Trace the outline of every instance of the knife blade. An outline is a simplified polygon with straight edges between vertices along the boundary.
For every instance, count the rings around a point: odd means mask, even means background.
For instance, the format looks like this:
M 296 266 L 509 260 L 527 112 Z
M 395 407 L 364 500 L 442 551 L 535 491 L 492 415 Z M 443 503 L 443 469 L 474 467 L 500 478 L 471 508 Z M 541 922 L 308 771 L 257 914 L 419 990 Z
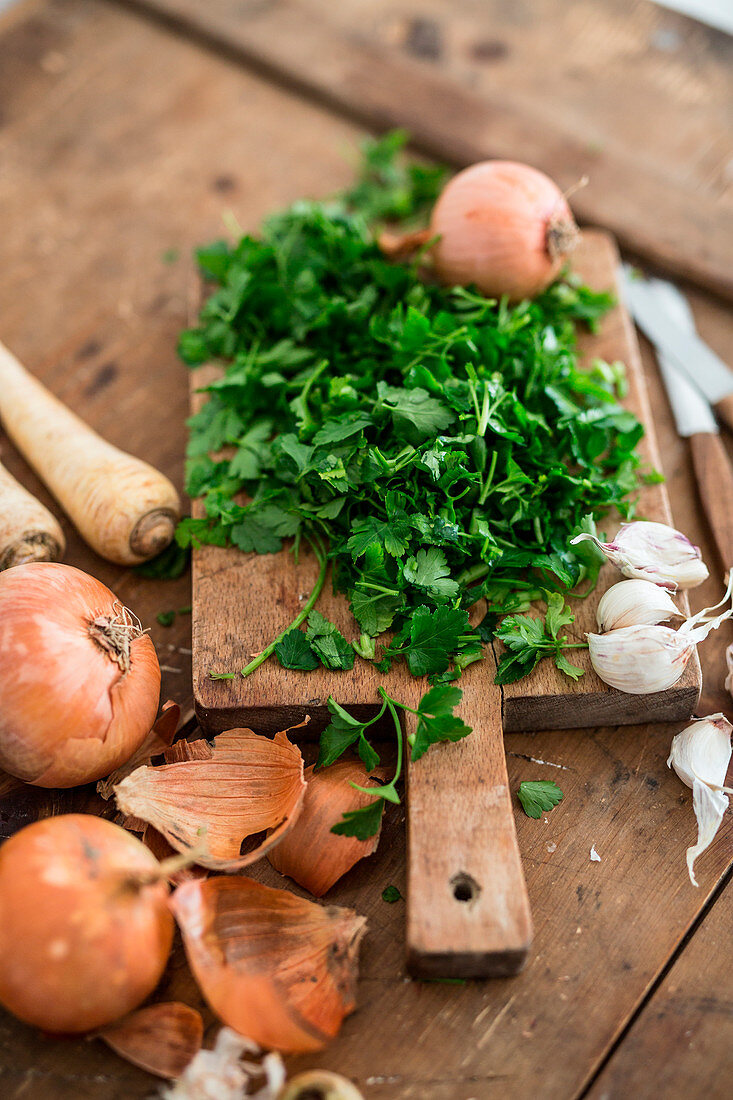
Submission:
M 674 362 L 665 350 L 657 348 L 657 358 L 679 435 L 686 438 L 698 433 L 718 433 L 718 426 L 709 404 L 696 387 L 677 368 Z M 673 284 L 660 279 L 649 279 L 649 288 L 659 304 L 676 324 L 687 332 L 695 332 L 694 318 L 686 298 Z
M 658 350 L 663 352 L 670 365 L 683 374 L 704 396 L 728 428 L 733 430 L 733 372 L 700 338 L 694 329 L 679 324 L 679 317 L 668 313 L 654 285 L 662 280 L 649 280 L 637 277 L 627 265 L 624 270 L 624 289 L 626 302 L 637 324 Z
M 733 567 L 733 467 L 721 439 L 709 405 L 701 394 L 677 368 L 675 358 L 653 340 L 661 372 L 679 434 L 689 439 L 695 477 L 701 502 L 719 554 L 726 569 Z M 651 279 L 645 282 L 646 297 L 678 330 L 688 334 L 695 333 L 694 317 L 686 299 L 677 288 L 663 280 Z M 625 268 L 622 283 L 626 297 L 630 276 Z M 638 286 L 639 279 L 633 278 L 634 286 Z

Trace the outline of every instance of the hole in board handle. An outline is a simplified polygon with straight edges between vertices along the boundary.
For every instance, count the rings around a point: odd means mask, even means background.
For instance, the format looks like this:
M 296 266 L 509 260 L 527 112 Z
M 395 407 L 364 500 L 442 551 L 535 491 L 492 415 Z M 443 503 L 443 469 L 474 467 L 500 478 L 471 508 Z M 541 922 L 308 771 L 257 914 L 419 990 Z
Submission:
M 464 903 L 475 901 L 480 894 L 481 888 L 472 876 L 464 872 L 461 872 L 453 876 L 450 882 L 454 898 L 458 901 Z

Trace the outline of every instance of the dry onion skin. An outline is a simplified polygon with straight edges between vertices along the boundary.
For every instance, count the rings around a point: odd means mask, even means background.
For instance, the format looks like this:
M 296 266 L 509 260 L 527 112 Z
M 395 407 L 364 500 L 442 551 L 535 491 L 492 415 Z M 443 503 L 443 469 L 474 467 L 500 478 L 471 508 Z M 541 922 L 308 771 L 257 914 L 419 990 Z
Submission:
M 176 857 L 177 853 L 163 836 L 152 826 L 142 823 L 142 830 L 140 839 L 160 862 L 169 861 Z M 204 868 L 192 863 L 177 870 L 171 870 L 167 876 L 169 883 L 176 885 L 197 878 L 205 878 L 209 872 Z M 130 829 L 131 825 L 127 821 L 137 822 L 137 818 L 129 818 L 120 823 L 126 829 Z
M 301 752 L 282 731 L 273 738 L 258 735 L 247 729 L 234 729 L 215 737 L 212 749 L 207 746 L 208 759 L 192 760 L 155 767 L 140 767 L 114 788 L 119 809 L 154 826 L 177 851 L 186 852 L 204 842 L 206 853 L 197 855 L 197 863 L 214 870 L 233 871 L 242 869 L 266 854 L 292 825 L 300 811 L 306 789 Z M 265 830 L 272 830 L 265 840 L 244 855 L 239 855 L 243 840 Z
M 160 755 L 171 746 L 175 736 L 180 718 L 180 706 L 170 699 L 163 705 L 162 712 L 141 745 L 131 757 L 104 779 L 98 782 L 97 791 L 105 800 L 109 800 L 113 794 L 114 786 L 139 767 L 149 763 L 153 757 Z
M 180 1076 L 201 1048 L 203 1036 L 203 1021 L 199 1012 L 182 1002 L 165 1002 L 151 1005 L 138 1010 L 97 1032 L 97 1037 L 105 1041 L 119 1056 L 152 1074 L 168 1079 L 174 1079 Z
M 34 562 L 0 573 L 0 767 L 15 777 L 42 787 L 69 787 L 96 780 L 112 771 L 136 751 L 154 723 L 158 705 L 161 674 L 154 646 L 136 619 L 105 585 L 80 570 L 63 564 Z
M 379 842 L 379 831 L 367 840 L 333 834 L 331 829 L 344 813 L 359 809 L 374 799 L 350 785 L 368 786 L 370 774 L 360 761 L 340 761 L 316 772 L 312 766 L 305 771 L 307 787 L 301 812 L 293 826 L 268 856 L 269 862 L 282 874 L 288 876 L 315 896 L 321 897 L 360 860 L 373 854 Z M 387 774 L 378 770 L 370 776 L 376 781 Z
M 43 504 L 15 480 L 0 462 L 0 571 L 32 561 L 61 560 L 65 549 L 65 541 L 62 529 L 56 519 Z
M 158 861 L 138 839 L 110 822 L 92 815 L 74 814 L 43 819 L 22 829 L 0 848 L 0 1004 L 27 1023 L 53 1033 L 79 1033 L 103 1027 L 132 1011 L 153 991 L 163 973 L 172 943 L 174 927 L 168 905 L 168 886 L 161 880 Z
M 174 891 L 170 904 L 182 933 L 188 962 L 205 999 L 222 1022 L 264 1047 L 291 1053 L 319 1050 L 338 1033 L 344 1017 L 354 1010 L 358 949 L 367 921 L 348 908 L 325 907 L 243 877 L 217 877 L 183 884 Z
M 534 297 L 557 278 L 580 237 L 567 200 L 554 182 L 543 173 L 527 165 L 508 161 L 493 160 L 479 163 L 460 172 L 448 182 L 433 209 L 430 226 L 430 237 L 439 237 L 432 250 L 435 271 L 441 281 L 449 285 L 475 285 L 487 297 L 507 296 L 513 301 Z

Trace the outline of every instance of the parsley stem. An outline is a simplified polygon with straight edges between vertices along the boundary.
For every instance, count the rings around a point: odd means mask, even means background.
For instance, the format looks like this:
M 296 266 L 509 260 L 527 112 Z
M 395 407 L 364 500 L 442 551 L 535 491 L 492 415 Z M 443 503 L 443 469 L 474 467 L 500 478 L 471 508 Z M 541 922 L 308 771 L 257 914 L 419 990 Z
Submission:
M 490 571 L 491 565 L 485 562 L 480 562 L 475 565 L 462 571 L 456 579 L 459 584 L 467 586 L 486 575 Z
M 492 482 L 497 463 L 498 455 L 498 451 L 495 449 L 492 454 L 490 466 L 484 483 L 482 487 L 478 502 L 479 505 L 483 505 L 485 502 L 489 492 Z
M 320 565 L 318 577 L 308 599 L 299 613 L 288 626 L 251 661 L 241 671 L 241 676 L 246 677 L 262 664 L 273 653 L 275 648 L 292 629 L 297 629 L 305 620 L 316 603 L 324 586 L 328 562 L 325 548 L 318 537 L 314 534 L 306 536 Z
M 397 759 L 395 773 L 391 783 L 395 784 L 400 777 L 402 769 L 403 749 L 403 734 L 401 724 L 395 707 L 395 703 L 380 684 L 378 690 L 384 699 L 393 719 L 397 736 Z M 398 703 L 397 705 L 405 709 L 412 710 L 403 704 Z

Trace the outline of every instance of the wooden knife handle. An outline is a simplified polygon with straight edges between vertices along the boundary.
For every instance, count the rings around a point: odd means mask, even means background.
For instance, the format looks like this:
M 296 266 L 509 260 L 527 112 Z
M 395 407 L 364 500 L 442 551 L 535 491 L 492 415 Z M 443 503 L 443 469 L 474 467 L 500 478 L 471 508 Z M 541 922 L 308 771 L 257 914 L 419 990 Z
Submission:
M 723 398 L 713 406 L 714 412 L 718 418 L 729 431 L 733 431 L 733 393 Z
M 408 766 L 408 866 L 407 963 L 409 971 L 417 977 L 479 978 L 513 975 L 523 968 L 532 938 L 530 909 L 519 853 L 508 781 L 503 736 L 500 688 L 489 681 L 482 661 L 480 681 L 472 669 L 459 714 L 474 731 L 460 742 L 433 746 L 423 757 Z M 408 714 L 407 734 L 415 729 L 415 717 Z
M 694 470 L 702 505 L 723 565 L 726 571 L 733 568 L 733 466 L 720 436 L 713 433 L 698 433 L 689 437 Z

